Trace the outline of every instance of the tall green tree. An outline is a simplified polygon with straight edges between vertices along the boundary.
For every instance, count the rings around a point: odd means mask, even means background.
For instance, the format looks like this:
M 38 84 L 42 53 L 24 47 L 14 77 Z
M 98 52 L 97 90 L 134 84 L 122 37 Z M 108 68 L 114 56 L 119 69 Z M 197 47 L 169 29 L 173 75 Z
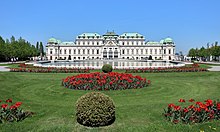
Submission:
M 214 62 L 215 61 L 219 60 L 220 52 L 220 46 L 218 46 L 218 42 L 214 42 L 216 43 L 211 47 L 210 52 L 211 50 L 211 54 L 213 57 Z
M 189 51 L 188 56 L 191 57 L 192 57 L 193 61 L 195 59 L 196 55 L 196 50 L 193 48 L 192 47 Z
M 37 51 L 39 51 L 35 48 L 36 47 L 32 45 L 27 41 L 21 37 L 20 37 L 17 41 L 13 35 L 10 39 L 10 42 L 7 38 L 4 42 L 4 40 L 0 35 L 0 61 L 10 61 L 12 57 L 13 58 L 18 58 L 20 60 L 25 60 L 29 59 L 29 58 L 37 55 Z
M 44 57 L 44 48 L 42 42 L 40 42 L 40 46 L 39 51 L 40 49 L 40 53 L 41 59 L 43 55 Z
M 4 60 L 6 56 L 5 55 L 6 45 L 4 40 L 0 35 L 0 60 Z
M 37 52 L 37 56 L 41 55 L 40 54 L 40 49 L 39 42 L 37 42 L 36 46 Z

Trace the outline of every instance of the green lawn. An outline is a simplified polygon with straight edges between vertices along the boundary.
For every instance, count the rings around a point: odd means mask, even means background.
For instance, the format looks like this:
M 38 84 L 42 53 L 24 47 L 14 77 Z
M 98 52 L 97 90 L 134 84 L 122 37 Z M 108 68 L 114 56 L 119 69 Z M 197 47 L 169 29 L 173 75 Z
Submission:
M 165 120 L 162 115 L 163 108 L 167 107 L 167 103 L 176 103 L 181 98 L 188 99 L 193 98 L 197 101 L 203 101 L 207 99 L 219 99 L 220 87 L 220 72 L 183 73 L 150 73 L 136 74 L 151 80 L 152 81 L 152 85 L 146 88 L 141 89 L 118 91 L 109 91 L 103 92 L 111 97 L 114 101 L 116 105 L 116 122 L 110 126 L 97 128 L 90 128 L 82 126 L 77 123 L 74 115 L 75 111 L 75 104 L 77 99 L 89 91 L 76 91 L 65 88 L 61 86 L 61 79 L 74 74 L 67 74 L 63 73 L 57 74 L 49 73 L 22 73 L 0 72 L 0 100 L 11 98 L 16 101 L 23 101 L 22 109 L 31 111 L 35 113 L 33 117 L 29 117 L 21 122 L 15 123 L 0 124 L 0 131 L 77 131 L 117 131 L 134 132 L 132 131 L 159 132 L 163 131 L 172 132 L 179 132 L 184 131 L 195 132 L 199 132 L 199 130 L 211 131 L 209 125 L 218 129 L 215 131 L 220 131 L 220 121 L 209 122 L 201 124 L 187 125 L 179 124 L 175 125 Z

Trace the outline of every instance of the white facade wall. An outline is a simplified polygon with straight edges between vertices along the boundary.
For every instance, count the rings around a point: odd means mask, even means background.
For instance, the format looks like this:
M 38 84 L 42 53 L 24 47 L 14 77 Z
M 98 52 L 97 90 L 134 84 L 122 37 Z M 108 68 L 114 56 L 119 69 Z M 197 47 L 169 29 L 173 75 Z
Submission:
M 113 59 L 117 58 L 122 59 L 132 59 L 139 60 L 149 58 L 151 55 L 153 60 L 161 59 L 162 60 L 172 60 L 176 58 L 174 58 L 175 50 L 175 45 L 174 43 L 170 44 L 157 43 L 151 44 L 145 43 L 145 39 L 144 37 L 140 38 L 121 38 L 119 35 L 116 39 L 110 37 L 105 40 L 103 36 L 99 36 L 99 38 L 94 37 L 88 37 L 90 38 L 84 37 L 77 37 L 76 41 L 75 42 L 71 42 L 65 43 L 65 42 L 57 44 L 50 43 L 46 46 L 47 50 L 47 59 L 50 60 L 54 60 L 61 59 L 68 60 L 70 56 L 72 61 L 73 60 L 77 60 L 98 59 Z

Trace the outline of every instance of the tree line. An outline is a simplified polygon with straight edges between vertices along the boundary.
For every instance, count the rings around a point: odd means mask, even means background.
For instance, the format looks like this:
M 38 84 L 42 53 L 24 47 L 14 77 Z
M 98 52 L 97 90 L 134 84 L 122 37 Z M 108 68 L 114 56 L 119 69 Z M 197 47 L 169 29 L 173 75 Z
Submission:
M 214 45 L 213 43 L 211 47 L 208 43 L 207 46 L 207 48 L 206 48 L 202 46 L 200 49 L 196 48 L 197 49 L 191 48 L 189 51 L 188 56 L 193 58 L 192 59 L 192 60 L 196 60 L 199 59 L 203 61 L 211 61 L 209 60 L 219 61 L 220 59 L 220 46 L 218 46 L 218 42 L 215 42 Z
M 16 40 L 14 36 L 11 37 L 9 41 L 9 39 L 5 39 L 5 41 L 0 35 L 0 61 L 8 61 L 15 60 L 19 61 L 28 60 L 32 57 L 38 56 L 42 56 L 46 53 L 44 53 L 44 48 L 42 42 L 37 42 L 36 47 L 29 42 L 24 39 L 21 36 L 20 38 Z

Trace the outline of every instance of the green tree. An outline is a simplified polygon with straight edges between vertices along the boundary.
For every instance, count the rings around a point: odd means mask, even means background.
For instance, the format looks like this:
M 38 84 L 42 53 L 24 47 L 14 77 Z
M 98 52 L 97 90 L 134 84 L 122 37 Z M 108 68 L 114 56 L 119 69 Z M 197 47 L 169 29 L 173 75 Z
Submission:
M 192 47 L 189 51 L 188 56 L 193 58 L 191 59 L 194 60 L 195 60 L 196 54 L 196 50 L 193 48 Z
M 220 53 L 220 46 L 218 46 L 218 42 L 216 41 L 214 45 L 213 45 L 210 50 L 211 52 L 212 57 L 213 55 L 213 60 L 216 61 L 219 59 Z M 217 58 L 218 58 L 218 59 L 217 60 Z
M 10 42 L 13 43 L 16 41 L 14 36 L 13 35 L 10 39 Z
M 37 56 L 41 55 L 40 54 L 40 49 L 39 42 L 37 42 L 36 46 L 37 52 Z
M 10 42 L 7 38 L 4 42 L 4 40 L 0 35 L 0 61 L 10 61 L 11 58 L 18 58 L 20 60 L 25 60 L 29 59 L 29 58 L 37 55 L 38 50 L 32 45 L 27 41 L 21 37 L 20 37 L 17 41 L 13 35 L 10 39 Z
M 40 46 L 39 51 L 40 49 L 40 53 L 41 59 L 43 55 L 44 57 L 44 48 L 42 42 L 40 42 Z
M 207 50 L 202 46 L 199 50 L 199 56 L 202 60 L 203 61 L 207 60 L 205 59 L 207 55 L 206 51 L 207 53 Z
M 0 61 L 6 60 L 5 59 L 6 55 L 5 57 L 6 52 L 5 54 L 6 46 L 4 39 L 0 36 Z

